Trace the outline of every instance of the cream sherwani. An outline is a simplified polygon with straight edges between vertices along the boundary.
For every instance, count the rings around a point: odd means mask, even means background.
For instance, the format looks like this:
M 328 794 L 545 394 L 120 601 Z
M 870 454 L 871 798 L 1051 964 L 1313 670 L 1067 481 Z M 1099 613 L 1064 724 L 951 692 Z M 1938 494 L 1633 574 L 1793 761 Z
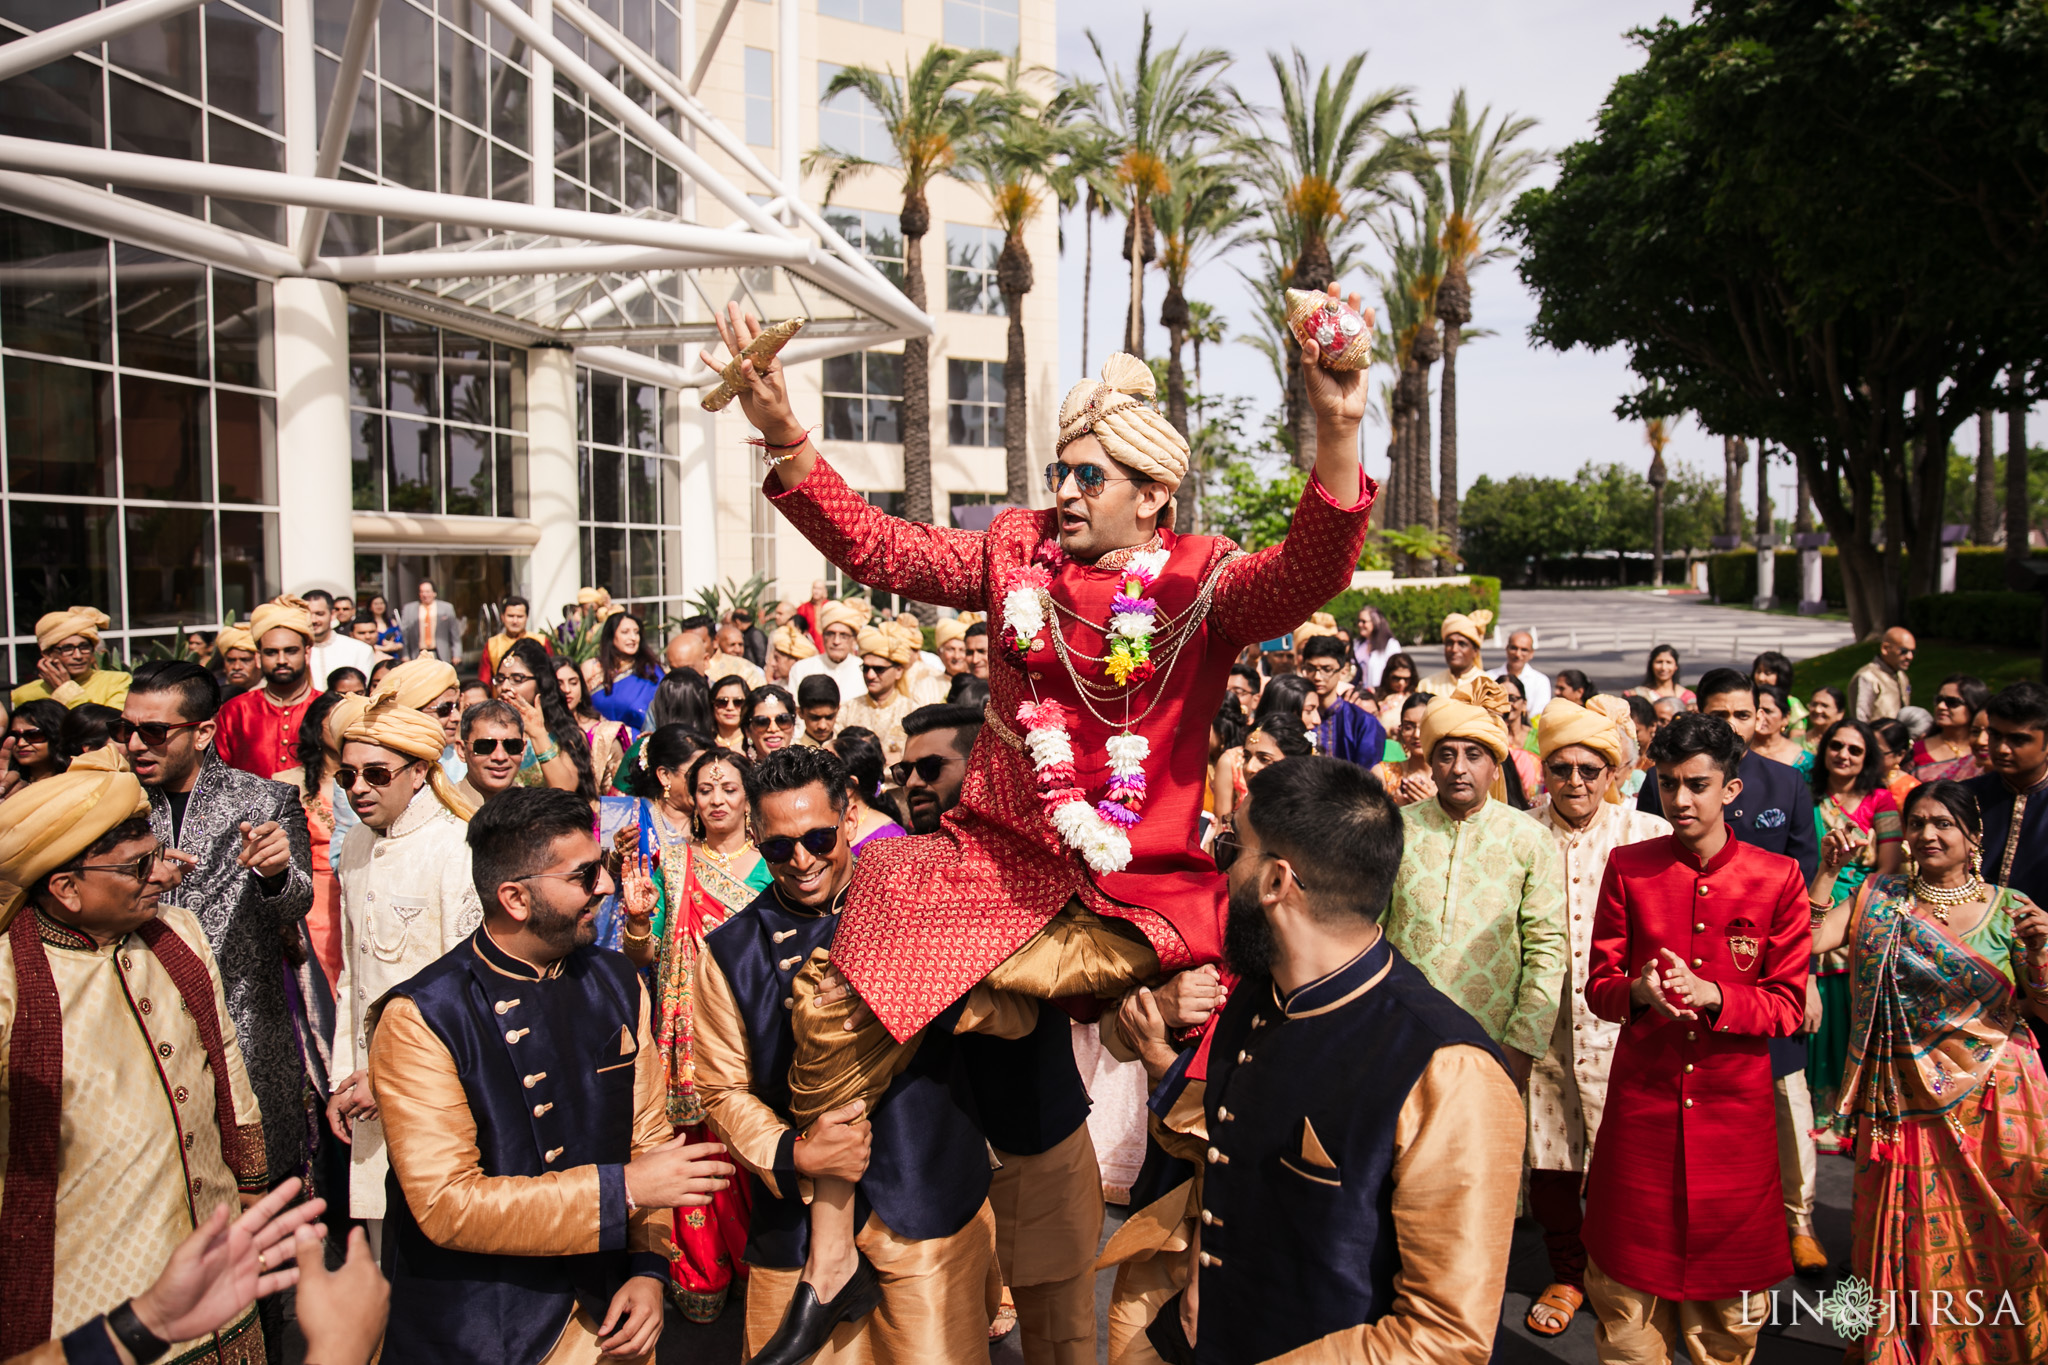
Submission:
M 341 891 L 342 963 L 337 983 L 337 1013 L 331 1074 L 339 1080 L 368 1065 L 366 1023 L 373 1004 L 470 936 L 482 921 L 481 905 L 472 881 L 466 823 L 441 804 L 430 788 L 422 787 L 406 810 L 382 833 L 360 823 L 350 832 L 333 861 Z M 376 1219 L 384 1215 L 388 1163 L 381 1122 L 357 1119 L 351 1148 L 350 1217 Z
M 220 1206 L 236 1209 L 239 1193 L 266 1190 L 260 1115 L 207 938 L 189 910 L 164 905 L 158 916 L 204 963 L 212 988 L 241 1145 L 257 1168 L 236 1173 L 227 1164 L 216 1114 L 216 1088 L 204 1042 L 170 974 L 140 937 L 131 933 L 104 948 L 26 907 L 21 914 L 34 916 L 62 1011 L 63 1081 L 54 1250 L 53 1335 L 61 1336 L 153 1284 L 178 1243 Z M 13 946 L 0 935 L 0 1179 L 4 1179 L 11 1096 L 8 1069 L 19 990 Z M 262 1361 L 262 1339 L 252 1307 L 217 1334 L 218 1345 L 205 1339 L 175 1343 L 167 1360 Z
M 840 730 L 853 726 L 865 727 L 876 734 L 883 748 L 887 761 L 893 763 L 901 759 L 906 741 L 903 722 L 910 712 L 925 704 L 916 697 L 892 690 L 881 703 L 874 702 L 863 687 L 857 696 L 842 699 L 837 722 Z
M 1529 1131 L 1528 1164 L 1534 1170 L 1584 1172 L 1603 1111 L 1609 1066 L 1621 1025 L 1601 1019 L 1588 1007 L 1584 994 L 1596 903 L 1610 853 L 1618 847 L 1671 833 L 1669 822 L 1625 804 L 1603 803 L 1585 830 L 1573 830 L 1547 801 L 1529 813 L 1556 841 L 1562 866 L 1571 954 L 1566 971 L 1564 999 L 1546 1053 L 1532 1065 L 1528 1094 Z
M 1459 687 L 1475 679 L 1489 676 L 1481 665 L 1476 663 L 1462 673 L 1454 674 L 1446 667 L 1420 679 L 1416 686 L 1417 692 L 1434 696 L 1449 696 L 1456 692 Z

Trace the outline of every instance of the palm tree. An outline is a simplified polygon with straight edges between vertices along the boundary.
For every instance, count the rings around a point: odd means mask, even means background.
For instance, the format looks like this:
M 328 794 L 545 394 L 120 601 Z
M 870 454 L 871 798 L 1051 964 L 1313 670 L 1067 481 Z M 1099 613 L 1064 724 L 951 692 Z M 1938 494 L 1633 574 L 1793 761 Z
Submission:
M 1227 329 L 1221 314 L 1211 305 L 1201 300 L 1188 300 L 1186 304 L 1187 317 L 1186 334 L 1193 351 L 1195 383 L 1196 426 L 1202 426 L 1207 403 L 1206 392 L 1202 376 L 1202 349 L 1204 345 L 1221 345 L 1227 338 Z
M 1469 272 L 1484 262 L 1506 254 L 1504 248 L 1486 248 L 1485 231 L 1531 173 L 1547 159 L 1544 152 L 1509 147 L 1536 126 L 1536 120 L 1503 115 L 1488 132 L 1490 105 L 1471 118 L 1464 89 L 1455 93 L 1446 127 L 1426 136 L 1442 148 L 1441 177 L 1446 206 L 1442 230 L 1444 269 L 1434 308 L 1443 328 L 1443 376 L 1441 386 L 1439 528 L 1456 544 L 1459 518 L 1456 362 L 1463 331 L 1472 320 Z M 1431 179 L 1440 172 L 1432 166 Z
M 1169 166 L 1203 140 L 1228 138 L 1241 106 L 1233 90 L 1220 78 L 1233 60 L 1222 48 L 1204 48 L 1183 58 L 1179 41 L 1155 54 L 1150 10 L 1146 10 L 1135 64 L 1128 72 L 1111 66 L 1092 30 L 1085 33 L 1103 74 L 1093 109 L 1108 138 L 1108 149 L 1126 218 L 1124 257 L 1130 261 L 1130 306 L 1126 316 L 1125 351 L 1144 357 L 1143 266 L 1157 257 L 1157 244 L 1152 217 L 1152 200 L 1170 187 Z
M 1024 70 L 1013 55 L 996 92 L 1005 112 L 962 149 L 960 159 L 980 181 L 1006 241 L 997 261 L 996 279 L 1008 320 L 1005 371 L 1005 432 L 1006 500 L 1017 506 L 1030 505 L 1031 483 L 1028 465 L 1028 375 L 1022 299 L 1034 286 L 1034 269 L 1023 235 L 1044 206 L 1048 192 L 1057 195 L 1066 185 L 1052 183 L 1070 141 L 1069 130 L 1083 94 L 1072 87 L 1057 92 L 1051 101 L 1040 105 L 1024 82 L 1052 74 L 1042 69 Z
M 903 77 L 891 67 L 848 66 L 834 75 L 820 98 L 827 101 L 847 90 L 857 91 L 879 113 L 893 152 L 893 165 L 828 147 L 815 150 L 806 158 L 806 171 L 822 167 L 829 171 L 824 197 L 827 204 L 847 175 L 884 168 L 900 176 L 904 201 L 899 218 L 905 256 L 905 294 L 920 311 L 928 306 L 921 245 L 931 226 L 927 187 L 941 176 L 960 176 L 959 152 L 1005 115 L 1004 100 L 988 88 L 991 77 L 980 69 L 1004 58 L 993 49 L 960 50 L 934 43 Z M 914 522 L 932 522 L 929 338 L 915 335 L 904 342 L 902 417 L 905 516 Z M 936 618 L 933 607 L 918 603 L 919 618 L 929 624 Z
M 1080 326 L 1080 373 L 1084 378 L 1090 374 L 1089 364 L 1094 218 L 1110 215 L 1121 196 L 1114 177 L 1108 135 L 1091 121 L 1082 120 L 1092 115 L 1097 89 L 1089 83 L 1070 80 L 1063 82 L 1055 101 L 1063 101 L 1070 114 L 1064 121 L 1066 137 L 1059 163 L 1048 173 L 1048 182 L 1063 212 L 1078 205 L 1083 209 L 1084 249 L 1083 291 Z
M 1739 436 L 1723 436 L 1725 481 L 1724 504 L 1724 535 L 1739 546 L 1743 535 L 1744 522 L 1741 504 L 1741 485 L 1742 471 L 1750 456 L 1745 438 Z
M 1399 170 L 1413 168 L 1413 150 L 1403 138 L 1384 133 L 1383 121 L 1410 101 L 1409 87 L 1391 87 L 1363 93 L 1357 85 L 1366 52 L 1354 53 L 1335 74 L 1328 65 L 1316 76 L 1312 94 L 1307 57 L 1296 47 L 1291 63 L 1276 52 L 1267 53 L 1280 90 L 1279 117 L 1283 138 L 1264 142 L 1255 177 L 1266 197 L 1266 224 L 1261 232 L 1287 260 L 1286 287 L 1320 292 L 1337 278 L 1334 254 L 1365 211 L 1385 196 L 1388 183 Z M 1301 390 L 1299 347 L 1288 337 L 1287 412 L 1295 433 L 1295 457 L 1300 468 L 1312 467 L 1315 457 L 1314 421 Z
M 1190 309 L 1184 293 L 1186 279 L 1200 256 L 1220 245 L 1254 211 L 1238 194 L 1238 172 L 1230 161 L 1212 152 L 1200 159 L 1175 165 L 1169 190 L 1155 200 L 1155 214 L 1164 239 L 1160 260 L 1168 283 L 1159 318 L 1168 333 L 1166 404 L 1168 418 L 1184 436 L 1189 435 L 1187 383 L 1181 357 L 1190 321 Z M 1200 481 L 1193 482 L 1178 509 L 1179 530 L 1193 531 Z
M 1652 586 L 1660 588 L 1664 585 L 1664 493 L 1668 478 L 1663 452 L 1672 438 L 1672 419 L 1661 416 L 1648 418 L 1645 423 L 1645 439 L 1653 454 L 1647 478 L 1653 492 L 1653 563 Z
M 1431 492 L 1430 371 L 1443 353 L 1434 301 L 1444 273 L 1444 253 L 1441 246 L 1442 204 L 1427 192 L 1420 203 L 1409 197 L 1373 220 L 1373 229 L 1393 264 L 1380 278 L 1398 363 L 1390 417 L 1399 435 L 1399 444 L 1389 450 L 1398 474 L 1398 497 L 1393 510 L 1399 527 L 1438 530 L 1438 502 Z

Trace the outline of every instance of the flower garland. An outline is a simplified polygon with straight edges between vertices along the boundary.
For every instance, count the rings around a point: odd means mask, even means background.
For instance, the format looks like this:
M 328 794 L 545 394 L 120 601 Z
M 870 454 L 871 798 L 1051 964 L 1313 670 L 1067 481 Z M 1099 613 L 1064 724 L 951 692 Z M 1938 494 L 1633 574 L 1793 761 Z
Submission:
M 1149 756 L 1149 740 L 1128 728 L 1106 740 L 1106 753 L 1110 775 L 1101 799 L 1091 804 L 1078 784 L 1070 727 L 1074 713 L 1057 701 L 1022 702 L 1017 716 L 1040 786 L 1040 799 L 1060 836 L 1098 873 L 1122 871 L 1132 857 L 1128 831 L 1138 825 L 1147 788 L 1143 764 Z M 1151 644 L 1160 607 L 1149 594 L 1168 557 L 1164 549 L 1133 554 L 1113 603 L 1105 634 L 1109 649 L 1103 661 L 1105 675 L 1118 687 L 1135 687 L 1152 678 Z M 1033 562 L 1013 570 L 1005 582 L 1003 613 L 1004 642 L 1022 664 L 1048 649 L 1049 597 L 1054 572 L 1065 560 L 1055 540 L 1040 545 Z

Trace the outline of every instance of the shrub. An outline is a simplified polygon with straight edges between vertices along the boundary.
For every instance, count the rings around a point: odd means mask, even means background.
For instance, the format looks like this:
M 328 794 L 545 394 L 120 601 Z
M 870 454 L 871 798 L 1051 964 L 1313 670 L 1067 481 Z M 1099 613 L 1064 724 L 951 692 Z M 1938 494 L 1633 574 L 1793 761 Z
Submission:
M 1345 629 L 1350 630 L 1361 607 L 1369 604 L 1378 608 L 1388 619 L 1395 637 L 1407 645 L 1434 643 L 1438 640 L 1442 621 L 1448 615 L 1484 609 L 1499 617 L 1501 588 L 1499 578 L 1473 575 L 1467 585 L 1441 585 L 1391 590 L 1348 589 L 1325 607 Z
M 1906 605 L 1906 624 L 1915 634 L 1957 643 L 2018 648 L 2038 648 L 2041 643 L 2043 604 L 2040 594 L 1992 591 L 1959 592 L 1911 598 Z

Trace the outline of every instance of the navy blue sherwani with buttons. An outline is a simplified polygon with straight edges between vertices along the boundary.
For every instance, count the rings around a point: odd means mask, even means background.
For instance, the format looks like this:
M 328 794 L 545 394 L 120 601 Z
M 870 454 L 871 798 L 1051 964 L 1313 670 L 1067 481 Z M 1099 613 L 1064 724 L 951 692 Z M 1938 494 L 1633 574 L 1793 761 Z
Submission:
M 629 1210 L 623 1168 L 635 1155 L 667 1140 L 662 1065 L 650 1038 L 647 995 L 630 962 L 616 953 L 585 946 L 540 969 L 500 949 L 485 927 L 385 998 L 374 1021 L 369 1064 L 390 1154 L 383 1266 L 392 1283 L 391 1316 L 382 1354 L 386 1365 L 414 1362 L 534 1365 L 559 1347 L 561 1360 L 597 1360 L 595 1332 L 617 1291 L 634 1275 L 666 1281 L 669 1210 Z

